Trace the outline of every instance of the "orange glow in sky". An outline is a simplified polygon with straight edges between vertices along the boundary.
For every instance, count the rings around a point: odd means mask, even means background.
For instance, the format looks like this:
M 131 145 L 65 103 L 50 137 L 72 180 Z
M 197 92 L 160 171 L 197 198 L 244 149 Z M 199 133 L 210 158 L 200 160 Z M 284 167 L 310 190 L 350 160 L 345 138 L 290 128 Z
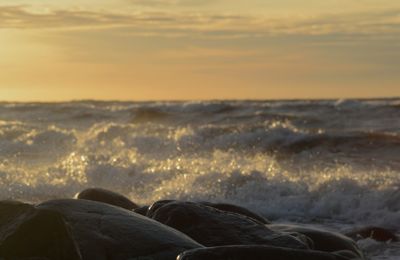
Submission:
M 99 0 L 59 1 L 7 0 L 0 3 L 0 100 L 32 100 L 49 101 L 79 99 L 147 100 L 186 99 L 253 99 L 308 98 L 385 97 L 400 96 L 400 2 L 395 0 L 374 0 L 354 1 L 334 0 L 301 2 L 296 0 L 240 0 L 236 1 L 220 0 Z

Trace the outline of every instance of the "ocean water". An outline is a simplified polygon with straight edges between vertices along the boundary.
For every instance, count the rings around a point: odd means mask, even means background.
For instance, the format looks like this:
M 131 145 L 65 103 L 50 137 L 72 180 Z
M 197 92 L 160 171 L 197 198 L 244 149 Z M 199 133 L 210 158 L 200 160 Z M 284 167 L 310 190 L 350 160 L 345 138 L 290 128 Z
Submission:
M 365 225 L 376 225 L 400 232 L 400 99 L 376 100 L 254 101 L 176 102 L 102 102 L 86 101 L 62 103 L 0 103 L 0 199 L 13 199 L 34 202 L 57 198 L 70 197 L 86 187 L 102 187 L 123 193 L 139 204 L 148 204 L 160 199 L 202 200 L 235 203 L 249 208 L 276 222 L 308 224 L 338 231 L 342 231 Z M 358 242 L 371 259 L 400 259 L 400 243 L 380 243 L 367 239 Z

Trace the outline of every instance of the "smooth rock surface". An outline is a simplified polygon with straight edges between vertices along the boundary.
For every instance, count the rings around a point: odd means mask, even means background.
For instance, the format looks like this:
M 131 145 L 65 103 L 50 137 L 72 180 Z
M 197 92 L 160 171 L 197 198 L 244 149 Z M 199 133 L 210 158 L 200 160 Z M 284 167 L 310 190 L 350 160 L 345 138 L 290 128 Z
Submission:
M 251 260 L 321 260 L 355 260 L 358 258 L 349 258 L 332 253 L 310 250 L 300 250 L 267 246 L 227 246 L 225 247 L 217 247 L 198 249 L 187 251 L 178 256 L 178 260 Z
M 132 210 L 137 208 L 140 207 L 124 196 L 118 193 L 104 189 L 100 188 L 90 188 L 82 191 L 75 196 L 77 199 L 81 199 L 94 201 L 101 202 L 112 205 L 120 207 L 128 210 Z
M 363 255 L 361 251 L 353 240 L 341 234 L 324 230 L 294 225 L 278 225 L 266 225 L 271 229 L 277 231 L 290 233 L 294 232 L 296 233 L 300 233 L 308 237 L 313 241 L 313 245 L 312 249 L 321 251 L 332 252 L 346 250 L 350 251 L 356 254 L 359 258 L 363 259 Z
M 145 206 L 143 206 L 135 209 L 132 211 L 143 216 L 146 216 L 148 211 L 149 206 L 147 205 Z
M 84 260 L 125 260 L 130 259 L 175 260 L 180 253 L 187 250 L 202 247 L 202 246 L 185 235 L 176 230 L 163 225 L 153 220 L 127 210 L 101 203 L 85 200 L 54 200 L 39 204 L 36 208 L 51 210 L 60 213 L 71 227 L 72 233 L 76 240 Z
M 160 200 L 155 202 L 151 205 L 148 208 L 147 213 L 146 211 L 146 216 L 150 218 L 154 218 L 153 217 L 156 211 L 160 208 L 165 205 L 174 202 L 178 202 L 175 200 Z
M 263 224 L 270 224 L 270 222 L 264 218 L 257 214 L 243 207 L 231 204 L 223 203 L 222 203 L 200 202 L 199 204 L 215 208 L 219 210 L 234 213 L 243 215 L 258 221 Z M 168 203 L 174 202 L 178 202 L 180 201 L 172 200 L 161 200 L 154 203 L 150 206 L 147 209 L 146 215 L 151 218 L 156 210 L 164 205 Z M 139 210 L 139 213 L 145 212 L 145 208 Z
M 152 218 L 164 224 L 181 231 L 200 243 L 206 246 L 241 245 L 250 245 L 255 244 L 270 245 L 294 248 L 308 248 L 307 243 L 293 236 L 279 233 L 268 228 L 264 225 L 257 221 L 239 214 L 223 211 L 197 203 L 173 201 L 169 203 L 164 203 L 152 214 Z
M 69 230 L 61 215 L 56 212 L 45 210 L 40 210 L 36 209 L 31 205 L 18 202 L 2 201 L 0 204 L 0 258 L 11 259 L 41 259 L 64 260 L 77 260 L 81 259 L 79 251 Z
M 215 208 L 224 211 L 240 214 L 251 218 L 258 221 L 263 224 L 271 224 L 271 222 L 259 215 L 243 207 L 231 204 L 223 203 L 218 203 L 202 202 L 201 204 Z

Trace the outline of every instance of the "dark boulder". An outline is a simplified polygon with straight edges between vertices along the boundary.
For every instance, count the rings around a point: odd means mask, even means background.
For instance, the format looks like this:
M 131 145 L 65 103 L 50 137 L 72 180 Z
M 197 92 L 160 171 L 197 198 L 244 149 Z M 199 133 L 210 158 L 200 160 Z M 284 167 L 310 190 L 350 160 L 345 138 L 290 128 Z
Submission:
M 278 232 L 284 232 L 289 234 L 294 232 L 302 234 L 308 237 L 312 240 L 313 244 L 312 249 L 322 251 L 330 252 L 341 251 L 343 250 L 352 252 L 358 256 L 359 258 L 363 258 L 363 255 L 361 251 L 353 240 L 341 234 L 324 230 L 319 229 L 293 225 L 267 225 L 269 228 Z
M 356 260 L 358 258 L 349 258 L 337 254 L 311 250 L 302 250 L 285 248 L 266 246 L 227 246 L 223 247 L 217 247 L 197 249 L 187 251 L 178 256 L 177 260 L 229 260 L 246 260 L 250 259 L 255 260 L 348 260 L 352 259 Z
M 186 234 L 198 242 L 206 246 L 241 245 L 246 245 L 257 244 L 278 246 L 294 248 L 308 248 L 306 242 L 301 240 L 294 236 L 275 232 L 259 222 L 243 215 L 219 210 L 212 207 L 206 206 L 198 203 L 173 201 L 174 202 L 165 203 L 161 206 L 152 214 L 152 218 L 164 224 L 174 228 Z
M 261 216 L 243 207 L 231 204 L 223 203 L 218 203 L 202 202 L 202 204 L 208 206 L 224 211 L 231 212 L 243 215 L 251 218 L 258 221 L 263 224 L 270 224 L 270 221 L 269 221 Z
M 270 224 L 270 222 L 261 216 L 243 207 L 231 204 L 223 203 L 222 203 L 200 202 L 199 204 L 215 208 L 219 210 L 234 213 L 243 215 L 258 221 L 263 224 Z M 151 218 L 155 211 L 162 206 L 168 203 L 176 201 L 177 200 L 161 200 L 154 203 L 149 207 L 147 212 L 146 215 Z M 141 208 L 140 212 L 144 212 L 146 210 Z
M 128 210 L 132 210 L 137 208 L 140 207 L 124 196 L 118 193 L 111 191 L 99 188 L 90 188 L 84 190 L 76 195 L 76 199 L 81 199 L 94 201 L 101 202 L 112 205 L 120 207 Z
M 50 210 L 60 213 L 71 227 L 71 231 L 76 240 L 81 253 L 84 260 L 123 260 L 130 259 L 175 260 L 177 255 L 186 250 L 202 247 L 202 246 L 185 235 L 178 231 L 145 217 L 130 211 L 120 208 L 97 202 L 85 200 L 55 200 L 39 204 L 36 208 Z
M 77 260 L 81 259 L 79 251 L 69 230 L 61 215 L 56 212 L 36 209 L 31 205 L 18 202 L 2 201 L 0 204 L 0 258 L 9 259 L 41 259 L 64 260 Z
M 176 202 L 176 200 L 162 200 L 155 202 L 149 206 L 147 211 L 146 216 L 150 218 L 153 218 L 154 213 L 161 207 L 167 204 L 172 202 Z
M 147 205 L 145 206 L 144 206 L 134 209 L 133 212 L 134 212 L 141 215 L 146 216 L 148 211 L 149 206 Z
M 346 233 L 345 235 L 355 240 L 366 239 L 364 238 L 369 238 L 373 239 L 377 241 L 386 242 L 390 241 L 394 242 L 398 242 L 399 238 L 391 231 L 390 230 L 379 227 L 365 227 L 357 229 L 356 229 Z
M 364 258 L 355 253 L 355 252 L 347 250 L 341 250 L 339 251 L 335 251 L 334 254 L 340 256 L 341 256 L 347 259 L 358 259 L 360 260 L 364 259 Z

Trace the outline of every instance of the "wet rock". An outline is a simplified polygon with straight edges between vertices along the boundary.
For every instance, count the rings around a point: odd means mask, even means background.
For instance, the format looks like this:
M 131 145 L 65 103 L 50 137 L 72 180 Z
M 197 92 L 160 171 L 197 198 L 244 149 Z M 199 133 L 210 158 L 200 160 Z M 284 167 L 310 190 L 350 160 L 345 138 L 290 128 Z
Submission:
M 261 216 L 243 207 L 231 204 L 223 203 L 218 203 L 202 202 L 202 204 L 208 206 L 224 211 L 231 212 L 243 215 L 251 218 L 258 221 L 263 224 L 270 224 L 270 221 L 269 221 Z
M 141 215 L 146 216 L 146 215 L 148 211 L 149 206 L 147 205 L 145 206 L 144 206 L 134 209 L 133 212 L 134 212 Z
M 85 200 L 53 200 L 38 205 L 36 208 L 50 210 L 60 213 L 71 227 L 71 231 L 76 240 L 81 253 L 84 260 L 123 260 L 130 259 L 175 260 L 177 255 L 186 250 L 202 247 L 202 246 L 185 235 L 176 230 L 133 212 L 101 203 Z
M 53 259 L 45 258 L 39 257 L 41 258 L 33 257 L 34 258 L 28 257 L 30 258 L 19 258 L 14 260 L 51 260 Z
M 176 202 L 176 200 L 161 200 L 159 201 L 158 201 L 149 206 L 147 211 L 146 216 L 150 218 L 153 218 L 153 216 L 158 209 L 167 204 L 172 202 Z
M 41 259 L 64 260 L 81 260 L 79 251 L 69 230 L 61 215 L 56 212 L 36 209 L 31 205 L 18 202 L 2 201 L 0 204 L 0 258 L 11 259 Z
M 217 247 L 197 249 L 187 251 L 178 256 L 177 260 L 227 260 L 225 259 L 234 260 L 246 260 L 250 259 L 255 260 L 348 260 L 352 259 L 356 260 L 358 258 L 349 258 L 337 254 L 318 251 L 310 250 L 301 250 L 284 248 L 267 246 L 226 246 L 224 247 Z
M 335 251 L 334 254 L 340 256 L 341 256 L 347 259 L 357 259 L 361 260 L 364 259 L 359 256 L 359 255 L 352 251 L 346 250 L 342 250 L 340 251 Z
M 313 241 L 313 245 L 312 249 L 329 252 L 342 251 L 344 250 L 352 252 L 358 256 L 359 258 L 363 258 L 363 254 L 354 241 L 347 237 L 341 234 L 324 230 L 319 229 L 300 226 L 292 225 L 266 225 L 271 229 L 277 231 L 289 233 L 289 234 L 293 232 L 302 234 L 308 237 Z
M 81 199 L 94 201 L 101 202 L 112 205 L 120 207 L 128 210 L 132 210 L 137 208 L 140 207 L 124 196 L 118 193 L 104 189 L 98 188 L 90 188 L 85 190 L 84 190 L 76 195 L 76 199 Z
M 231 204 L 223 203 L 222 203 L 200 202 L 200 204 L 218 209 L 219 210 L 234 213 L 243 215 L 258 221 L 263 224 L 270 224 L 270 222 L 261 216 L 243 207 Z M 166 204 L 172 202 L 177 201 L 175 200 L 160 200 L 151 205 L 148 209 L 147 215 L 148 217 L 152 217 L 152 216 L 157 209 Z M 140 210 L 145 212 L 145 209 Z
M 373 239 L 377 241 L 386 242 L 390 241 L 394 242 L 398 242 L 399 238 L 391 231 L 390 230 L 378 227 L 363 227 L 346 233 L 345 235 L 355 240 L 357 240 L 369 238 Z
M 294 236 L 280 233 L 272 230 L 259 222 L 243 215 L 219 210 L 215 208 L 203 205 L 198 203 L 173 201 L 168 203 L 160 203 L 159 208 L 152 213 L 152 218 L 164 224 L 174 228 L 186 234 L 198 242 L 206 246 L 241 245 L 248 245 L 255 244 L 270 245 L 294 248 L 308 248 L 306 241 L 302 241 Z

